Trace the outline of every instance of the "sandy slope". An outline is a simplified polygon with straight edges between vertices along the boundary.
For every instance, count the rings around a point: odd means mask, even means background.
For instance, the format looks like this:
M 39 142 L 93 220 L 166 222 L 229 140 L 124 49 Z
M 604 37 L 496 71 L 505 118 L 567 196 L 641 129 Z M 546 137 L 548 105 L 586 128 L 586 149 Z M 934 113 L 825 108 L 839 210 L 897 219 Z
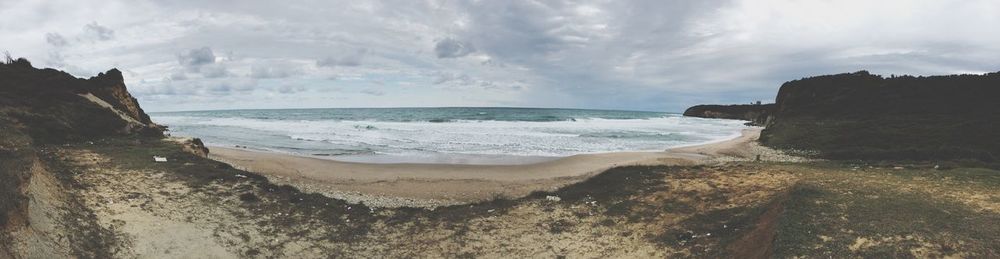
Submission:
M 292 185 L 303 189 L 357 202 L 362 201 L 370 205 L 391 207 L 404 206 L 430 206 L 487 200 L 497 196 L 512 197 L 524 196 L 533 191 L 550 190 L 583 180 L 595 174 L 617 166 L 632 165 L 688 165 L 705 162 L 712 158 L 723 156 L 755 157 L 751 144 L 759 135 L 760 129 L 745 129 L 740 137 L 726 141 L 659 152 L 624 152 L 576 155 L 555 160 L 532 164 L 518 165 L 399 164 L 374 164 L 345 162 L 316 158 L 212 146 L 210 158 L 228 163 L 235 167 L 263 174 L 275 182 Z
M 439 207 L 432 210 L 411 208 L 385 209 L 350 203 L 269 183 L 266 179 L 188 154 L 173 143 L 139 143 L 119 141 L 95 145 L 61 146 L 49 150 L 44 161 L 60 175 L 71 177 L 63 183 L 80 187 L 70 188 L 51 187 L 47 189 L 67 190 L 71 200 L 81 204 L 81 215 L 69 215 L 69 222 L 85 221 L 88 225 L 67 230 L 73 244 L 86 244 L 64 258 L 80 253 L 99 258 L 452 258 L 553 258 L 564 256 L 571 258 L 622 257 L 626 258 L 707 257 L 731 252 L 734 256 L 747 249 L 730 249 L 731 239 L 756 237 L 753 231 L 744 231 L 757 224 L 758 208 L 765 208 L 796 181 L 790 173 L 753 166 L 676 167 L 624 167 L 612 169 L 582 182 L 542 195 L 456 206 Z M 172 158 L 168 163 L 153 163 L 150 154 L 161 154 Z M 88 254 L 89 249 L 105 252 Z
M 730 151 L 733 145 L 721 144 L 667 151 L 703 159 L 699 161 L 677 160 L 686 163 L 711 163 L 697 166 L 621 167 L 612 169 L 555 191 L 513 199 L 427 209 L 407 208 L 373 208 L 273 184 L 264 178 L 192 155 L 172 141 L 110 140 L 104 142 L 46 147 L 41 153 L 30 188 L 32 231 L 59 238 L 46 243 L 27 232 L 16 232 L 14 251 L 29 257 L 164 258 L 420 258 L 507 258 L 608 258 L 731 258 L 778 257 L 846 255 L 860 257 L 996 257 L 996 204 L 996 172 L 984 169 L 934 169 L 933 165 L 878 168 L 841 163 L 714 163 Z M 539 188 L 552 188 L 544 184 L 562 184 L 560 178 L 546 179 L 529 178 L 508 184 L 534 183 Z M 503 180 L 467 179 L 437 181 L 474 182 L 473 186 L 487 186 Z M 169 156 L 170 162 L 157 164 L 150 159 L 153 154 Z M 762 150 L 749 143 L 751 160 Z M 426 183 L 452 192 L 445 184 Z M 773 160 L 767 152 L 760 160 Z

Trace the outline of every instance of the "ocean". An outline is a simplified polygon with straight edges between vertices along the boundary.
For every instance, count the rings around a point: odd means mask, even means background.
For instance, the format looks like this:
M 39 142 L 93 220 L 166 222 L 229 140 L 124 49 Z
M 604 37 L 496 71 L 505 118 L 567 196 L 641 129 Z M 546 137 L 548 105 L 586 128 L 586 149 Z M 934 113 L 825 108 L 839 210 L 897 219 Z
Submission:
M 210 146 L 244 146 L 251 149 L 321 157 L 345 161 L 388 163 L 430 163 L 505 164 L 526 163 L 579 154 L 625 151 L 661 151 L 668 148 L 723 140 L 737 137 L 744 126 L 742 121 L 694 118 L 663 112 L 530 108 L 450 108 L 348 108 L 198 111 L 150 113 L 154 122 L 168 126 L 170 135 L 199 137 Z

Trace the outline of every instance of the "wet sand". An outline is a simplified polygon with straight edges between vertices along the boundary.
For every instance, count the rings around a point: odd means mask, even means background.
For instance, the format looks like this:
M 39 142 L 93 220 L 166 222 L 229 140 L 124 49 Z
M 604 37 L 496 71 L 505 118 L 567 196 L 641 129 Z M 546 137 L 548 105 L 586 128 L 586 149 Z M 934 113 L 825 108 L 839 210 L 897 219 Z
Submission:
M 749 157 L 748 146 L 759 137 L 760 129 L 745 129 L 740 137 L 722 142 L 672 149 L 661 152 L 623 152 L 576 155 L 540 163 L 513 165 L 416 164 L 412 163 L 384 164 L 346 162 L 318 158 L 223 147 L 211 147 L 210 158 L 230 164 L 237 168 L 259 173 L 278 183 L 289 184 L 306 191 L 317 192 L 333 197 L 380 207 L 418 206 L 427 207 L 481 201 L 499 197 L 520 197 L 535 191 L 550 191 L 569 184 L 581 181 L 613 167 L 635 165 L 689 165 L 701 163 L 720 156 L 738 156 Z

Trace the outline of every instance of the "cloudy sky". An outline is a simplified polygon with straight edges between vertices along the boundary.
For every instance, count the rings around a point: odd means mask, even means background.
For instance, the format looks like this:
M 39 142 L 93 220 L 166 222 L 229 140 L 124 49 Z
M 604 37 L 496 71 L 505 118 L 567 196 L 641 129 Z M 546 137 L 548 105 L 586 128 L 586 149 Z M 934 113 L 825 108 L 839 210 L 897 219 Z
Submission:
M 927 75 L 1000 71 L 1000 0 L 917 0 L 870 1 L 840 0 L 570 1 L 372 1 L 158 1 L 0 0 L 0 49 L 31 60 L 35 66 L 57 68 L 83 78 L 116 67 L 123 71 L 129 88 L 148 111 L 255 108 L 485 106 L 521 106 L 681 111 L 687 106 L 700 103 L 744 103 L 756 100 L 772 101 L 781 82 L 813 75 L 869 70 L 874 73 Z

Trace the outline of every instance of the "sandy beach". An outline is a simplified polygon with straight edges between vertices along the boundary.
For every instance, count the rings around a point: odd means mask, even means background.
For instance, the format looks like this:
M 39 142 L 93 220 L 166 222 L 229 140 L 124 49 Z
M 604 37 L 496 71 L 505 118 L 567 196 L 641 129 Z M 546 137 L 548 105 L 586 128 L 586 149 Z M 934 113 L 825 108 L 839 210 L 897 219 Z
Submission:
M 689 165 L 707 162 L 720 157 L 750 158 L 755 156 L 750 148 L 759 135 L 760 128 L 744 129 L 740 137 L 726 141 L 672 149 L 661 152 L 623 152 L 577 155 L 533 164 L 511 165 L 416 164 L 412 163 L 387 164 L 359 163 L 225 147 L 211 147 L 210 158 L 230 164 L 238 168 L 262 174 L 273 181 L 294 186 L 308 191 L 322 193 L 328 196 L 381 207 L 416 206 L 429 207 L 480 201 L 501 197 L 520 197 L 539 190 L 551 191 L 563 186 L 580 181 L 613 167 L 636 165 Z

